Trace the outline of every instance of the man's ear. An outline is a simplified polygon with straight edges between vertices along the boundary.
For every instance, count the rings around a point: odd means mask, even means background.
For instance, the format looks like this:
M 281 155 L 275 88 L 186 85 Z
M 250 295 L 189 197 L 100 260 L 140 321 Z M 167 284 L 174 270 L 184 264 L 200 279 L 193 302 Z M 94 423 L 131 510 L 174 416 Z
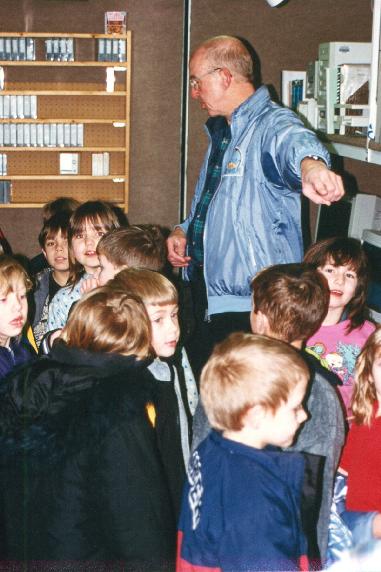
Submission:
M 230 71 L 226 68 L 221 68 L 220 73 L 224 83 L 225 88 L 227 88 L 230 86 L 232 79 L 232 75 Z

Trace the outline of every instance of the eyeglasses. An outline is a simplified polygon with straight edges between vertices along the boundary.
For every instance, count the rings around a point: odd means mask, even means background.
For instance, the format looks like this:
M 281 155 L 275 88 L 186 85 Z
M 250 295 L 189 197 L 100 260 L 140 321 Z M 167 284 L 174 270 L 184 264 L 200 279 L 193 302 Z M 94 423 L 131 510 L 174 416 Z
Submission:
M 194 77 L 190 78 L 189 83 L 190 87 L 193 89 L 200 89 L 200 83 L 202 79 L 209 75 L 221 70 L 222 69 L 221 67 L 217 67 L 205 73 L 199 77 Z

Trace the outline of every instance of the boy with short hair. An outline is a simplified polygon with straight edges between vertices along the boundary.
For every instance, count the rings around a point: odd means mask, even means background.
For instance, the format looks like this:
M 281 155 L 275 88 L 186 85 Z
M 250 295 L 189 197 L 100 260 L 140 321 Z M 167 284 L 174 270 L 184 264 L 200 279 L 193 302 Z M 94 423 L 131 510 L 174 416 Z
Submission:
M 211 433 L 193 453 L 188 471 L 188 482 L 185 488 L 179 528 L 178 572 L 193 570 L 234 571 L 297 570 L 306 553 L 306 542 L 302 530 L 300 512 L 304 467 L 303 457 L 297 453 L 279 451 L 273 447 L 285 447 L 290 445 L 299 426 L 307 417 L 302 405 L 309 377 L 308 367 L 298 352 L 285 343 L 262 336 L 237 332 L 216 346 L 201 375 L 201 398 L 212 429 Z
M 35 287 L 33 295 L 34 299 L 34 315 L 32 323 L 32 328 L 37 347 L 39 347 L 43 337 L 47 331 L 47 323 L 49 307 L 50 302 L 59 289 L 66 285 L 69 277 L 69 261 L 67 233 L 71 212 L 64 211 L 56 214 L 45 221 L 39 235 L 38 239 L 44 256 L 47 262 L 48 267 L 37 274 L 35 281 Z
M 99 242 L 97 246 L 97 251 L 100 262 L 100 271 L 98 278 L 100 285 L 104 284 L 110 279 L 114 277 L 116 273 L 125 268 L 143 268 L 147 270 L 162 271 L 166 263 L 166 245 L 164 237 L 159 226 L 150 224 L 145 225 L 134 225 L 127 228 L 123 228 L 117 229 L 106 234 Z
M 298 349 L 302 348 L 305 342 L 320 326 L 328 310 L 329 298 L 329 290 L 325 278 L 316 270 L 305 264 L 285 264 L 271 266 L 256 275 L 252 282 L 253 298 L 253 308 L 251 314 L 251 326 L 254 333 L 266 335 L 288 343 Z M 294 449 L 311 455 L 323 457 L 324 464 L 320 507 L 311 512 L 317 512 L 317 530 L 318 552 L 316 548 L 314 538 L 310 538 L 309 555 L 315 559 L 321 558 L 324 563 L 327 550 L 329 516 L 332 497 L 333 482 L 345 436 L 344 420 L 341 405 L 334 386 L 341 383 L 337 376 L 325 369 L 315 357 L 306 352 L 302 352 L 311 370 L 311 380 L 307 393 L 306 407 L 309 413 L 309 417 L 297 437 Z M 208 424 L 200 403 L 194 418 L 193 433 L 195 446 L 204 438 L 208 430 Z M 311 536 L 317 534 L 311 529 Z M 316 522 L 310 526 L 316 527 Z

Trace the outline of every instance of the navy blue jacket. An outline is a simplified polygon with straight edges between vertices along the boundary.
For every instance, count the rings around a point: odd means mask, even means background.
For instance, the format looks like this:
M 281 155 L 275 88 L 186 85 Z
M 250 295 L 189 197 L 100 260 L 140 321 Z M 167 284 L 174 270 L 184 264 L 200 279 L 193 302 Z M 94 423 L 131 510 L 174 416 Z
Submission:
M 16 367 L 25 363 L 29 361 L 33 358 L 33 354 L 31 350 L 30 350 L 21 343 L 19 343 L 15 340 L 11 340 L 9 348 L 8 347 L 0 346 L 0 379 L 2 379 L 10 372 Z
M 282 452 L 272 447 L 260 450 L 226 439 L 213 430 L 193 454 L 188 471 L 188 482 L 185 486 L 179 528 L 180 557 L 178 561 L 178 571 L 199 570 L 249 571 L 299 570 L 299 561 L 306 553 L 306 542 L 301 528 L 300 511 L 304 466 L 304 460 L 299 453 Z

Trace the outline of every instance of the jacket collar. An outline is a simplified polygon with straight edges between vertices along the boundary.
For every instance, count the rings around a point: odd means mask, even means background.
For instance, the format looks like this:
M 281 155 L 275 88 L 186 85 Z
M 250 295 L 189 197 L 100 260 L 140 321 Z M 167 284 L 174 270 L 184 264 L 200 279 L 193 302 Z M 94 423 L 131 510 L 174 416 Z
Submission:
M 152 361 L 152 359 L 139 360 L 136 356 L 131 355 L 127 356 L 114 353 L 107 353 L 93 352 L 86 350 L 72 347 L 68 347 L 66 343 L 62 340 L 57 340 L 54 344 L 51 353 L 51 358 L 56 361 L 66 365 L 88 368 L 92 369 L 92 375 L 99 378 L 112 376 L 123 370 L 132 369 L 137 371 L 145 369 Z
M 232 115 L 231 124 L 239 123 L 243 122 L 246 123 L 248 117 L 259 117 L 267 106 L 271 100 L 269 92 L 266 86 L 262 84 L 255 92 L 233 111 Z M 221 129 L 223 125 L 226 125 L 226 119 L 220 115 L 216 117 L 210 117 L 205 124 L 211 136 L 217 131 Z

